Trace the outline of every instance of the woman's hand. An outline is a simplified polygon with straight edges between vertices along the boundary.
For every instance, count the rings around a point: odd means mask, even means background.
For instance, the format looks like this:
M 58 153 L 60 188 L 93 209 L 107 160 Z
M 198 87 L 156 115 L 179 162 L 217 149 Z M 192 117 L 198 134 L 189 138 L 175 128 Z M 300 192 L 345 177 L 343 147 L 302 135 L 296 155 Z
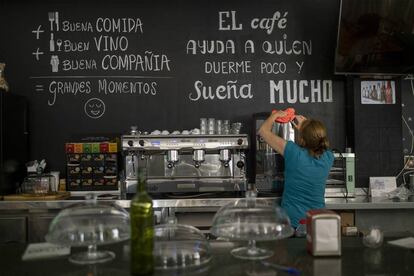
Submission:
M 303 122 L 307 120 L 307 118 L 301 115 L 296 115 L 294 121 L 293 119 L 292 123 L 296 129 L 300 130 L 302 126 Z M 296 123 L 295 121 L 296 119 Z
M 278 118 L 284 117 L 288 115 L 287 114 L 285 111 L 278 110 L 280 111 L 274 110 L 273 109 L 271 116 L 269 116 L 273 118 L 273 122 L 274 121 Z
M 258 133 L 264 140 L 268 145 L 283 156 L 284 155 L 284 151 L 287 141 L 276 135 L 272 132 L 272 128 L 274 123 L 277 118 L 286 116 L 287 114 L 286 112 L 282 111 L 275 111 L 274 109 L 270 115 L 263 123 L 259 129 Z

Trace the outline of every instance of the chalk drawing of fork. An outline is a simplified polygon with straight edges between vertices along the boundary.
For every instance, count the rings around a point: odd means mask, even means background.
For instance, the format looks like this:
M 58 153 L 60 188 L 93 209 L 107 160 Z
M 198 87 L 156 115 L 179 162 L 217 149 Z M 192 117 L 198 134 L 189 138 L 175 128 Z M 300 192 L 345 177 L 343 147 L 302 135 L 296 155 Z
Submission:
M 53 31 L 53 23 L 55 20 L 55 12 L 49 12 L 48 15 L 49 18 L 51 31 Z

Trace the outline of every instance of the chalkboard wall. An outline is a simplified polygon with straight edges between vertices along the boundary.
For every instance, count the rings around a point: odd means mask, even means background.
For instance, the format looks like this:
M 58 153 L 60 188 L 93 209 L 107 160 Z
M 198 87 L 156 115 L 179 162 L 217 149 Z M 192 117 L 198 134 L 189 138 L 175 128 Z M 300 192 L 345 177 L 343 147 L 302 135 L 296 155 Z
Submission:
M 113 133 L 120 135 L 129 131 L 130 126 L 137 125 L 140 130 L 150 131 L 155 129 L 180 130 L 198 127 L 200 117 L 211 117 L 243 122 L 245 126 L 250 125 L 252 114 L 292 106 L 306 116 L 322 119 L 327 125 L 333 147 L 343 150 L 346 144 L 344 79 L 333 75 L 335 48 L 339 7 L 339 0 L 269 1 L 220 0 L 200 1 L 189 0 L 129 1 L 33 1 L 29 3 L 8 0 L 0 2 L 0 33 L 2 37 L 0 45 L 0 61 L 7 63 L 6 74 L 12 92 L 26 96 L 30 102 L 31 159 L 46 158 L 51 168 L 63 171 L 65 163 L 64 144 L 75 137 Z

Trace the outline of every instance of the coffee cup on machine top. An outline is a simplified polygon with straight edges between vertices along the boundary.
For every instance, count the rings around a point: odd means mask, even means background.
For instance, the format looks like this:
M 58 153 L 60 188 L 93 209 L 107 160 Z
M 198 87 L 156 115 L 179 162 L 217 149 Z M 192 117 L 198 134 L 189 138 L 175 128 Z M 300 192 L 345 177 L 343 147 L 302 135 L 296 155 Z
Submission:
M 207 124 L 207 133 L 210 135 L 214 135 L 216 130 L 215 129 L 215 119 L 213 118 L 209 118 Z
M 200 118 L 200 134 L 207 134 L 207 119 L 205 118 Z

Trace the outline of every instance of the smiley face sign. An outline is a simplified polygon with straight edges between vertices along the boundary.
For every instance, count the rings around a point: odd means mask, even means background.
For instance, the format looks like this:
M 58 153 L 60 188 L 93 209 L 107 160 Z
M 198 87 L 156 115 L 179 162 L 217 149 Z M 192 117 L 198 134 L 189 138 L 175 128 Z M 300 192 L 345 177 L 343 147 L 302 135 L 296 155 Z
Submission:
M 105 109 L 105 105 L 103 101 L 101 99 L 97 98 L 91 98 L 86 102 L 84 106 L 84 110 L 87 116 L 93 119 L 97 119 L 104 115 Z

